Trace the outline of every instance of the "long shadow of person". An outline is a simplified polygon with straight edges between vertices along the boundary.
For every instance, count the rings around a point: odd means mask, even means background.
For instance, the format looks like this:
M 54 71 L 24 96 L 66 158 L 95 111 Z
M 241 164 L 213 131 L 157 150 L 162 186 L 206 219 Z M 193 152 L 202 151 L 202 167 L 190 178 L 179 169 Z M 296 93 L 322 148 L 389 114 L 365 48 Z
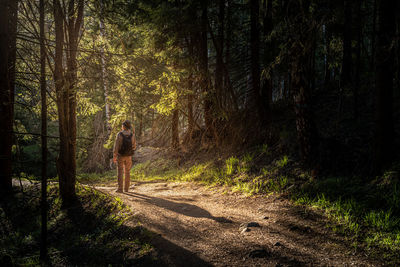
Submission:
M 220 223 L 232 223 L 233 221 L 223 217 L 214 217 L 210 212 L 195 205 L 190 204 L 182 202 L 177 202 L 161 198 L 149 196 L 142 194 L 130 192 L 125 192 L 125 194 L 130 196 L 136 198 L 140 199 L 148 203 L 164 209 L 165 209 L 187 216 L 197 218 L 208 218 Z

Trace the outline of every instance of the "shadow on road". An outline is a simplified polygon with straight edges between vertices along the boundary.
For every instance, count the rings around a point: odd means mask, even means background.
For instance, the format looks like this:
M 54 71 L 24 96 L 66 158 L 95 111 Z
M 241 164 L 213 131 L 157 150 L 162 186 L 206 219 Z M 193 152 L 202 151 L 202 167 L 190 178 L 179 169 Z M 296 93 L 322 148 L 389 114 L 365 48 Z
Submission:
M 167 209 L 174 212 L 187 216 L 197 218 L 208 218 L 220 223 L 232 223 L 232 221 L 226 218 L 222 217 L 216 217 L 212 216 L 210 212 L 195 205 L 190 204 L 182 202 L 177 202 L 161 198 L 149 196 L 142 194 L 130 192 L 125 192 L 126 195 L 146 201 L 148 203 L 164 209 Z

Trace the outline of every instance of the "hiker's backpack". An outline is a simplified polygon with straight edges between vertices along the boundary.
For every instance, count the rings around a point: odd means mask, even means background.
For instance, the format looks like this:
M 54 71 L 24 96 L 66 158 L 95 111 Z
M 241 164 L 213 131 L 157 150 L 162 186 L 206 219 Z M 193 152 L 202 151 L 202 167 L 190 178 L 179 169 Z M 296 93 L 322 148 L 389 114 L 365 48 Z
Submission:
M 122 136 L 122 143 L 120 148 L 119 149 L 118 153 L 123 156 L 132 156 L 134 152 L 132 148 L 132 138 L 133 134 L 132 133 L 127 136 L 128 135 L 124 135 L 122 132 L 118 133 Z

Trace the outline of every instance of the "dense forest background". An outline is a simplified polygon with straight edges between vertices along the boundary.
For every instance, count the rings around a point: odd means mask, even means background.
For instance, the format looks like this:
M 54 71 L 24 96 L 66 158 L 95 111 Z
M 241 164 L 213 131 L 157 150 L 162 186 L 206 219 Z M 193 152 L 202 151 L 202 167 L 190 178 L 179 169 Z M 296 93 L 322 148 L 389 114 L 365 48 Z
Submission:
M 65 142 L 71 142 L 77 170 L 85 172 L 101 172 L 109 168 L 110 148 L 122 121 L 127 118 L 134 122 L 137 137 L 142 145 L 171 146 L 176 150 L 242 148 L 263 144 L 281 149 L 303 162 L 305 166 L 318 172 L 356 173 L 364 175 L 379 174 L 395 161 L 398 147 L 399 109 L 399 22 L 397 1 L 284 1 L 237 1 L 231 0 L 205 1 L 69 1 L 68 5 L 57 1 L 44 1 L 44 28 L 45 78 L 47 101 L 48 175 L 57 176 L 56 159 Z M 2 68 L 2 156 L 2 169 L 11 167 L 13 176 L 39 176 L 41 115 L 39 2 L 34 1 L 2 1 Z M 8 169 L 2 178 L 3 183 L 11 175 Z M 68 107 L 61 107 L 65 101 L 74 102 Z M 61 97 L 62 93 L 69 94 L 69 99 Z

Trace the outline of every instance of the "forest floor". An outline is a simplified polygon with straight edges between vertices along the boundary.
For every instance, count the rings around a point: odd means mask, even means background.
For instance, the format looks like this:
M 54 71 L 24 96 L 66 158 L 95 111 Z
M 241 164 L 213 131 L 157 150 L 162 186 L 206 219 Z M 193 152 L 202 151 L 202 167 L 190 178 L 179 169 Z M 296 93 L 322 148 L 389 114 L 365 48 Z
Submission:
M 326 226 L 330 221 L 322 212 L 295 204 L 279 194 L 248 196 L 237 192 L 227 191 L 220 187 L 208 187 L 194 182 L 170 182 L 158 180 L 148 181 L 133 181 L 129 193 L 116 193 L 116 182 L 112 181 L 98 185 L 94 185 L 96 189 L 118 198 L 131 209 L 135 218 L 146 228 L 155 233 L 150 241 L 162 262 L 170 266 L 335 266 L 378 266 L 383 264 L 366 256 L 362 249 L 354 248 L 344 235 L 336 233 Z M 148 161 L 157 156 L 157 152 L 148 148 L 142 148 L 135 158 L 137 162 Z

